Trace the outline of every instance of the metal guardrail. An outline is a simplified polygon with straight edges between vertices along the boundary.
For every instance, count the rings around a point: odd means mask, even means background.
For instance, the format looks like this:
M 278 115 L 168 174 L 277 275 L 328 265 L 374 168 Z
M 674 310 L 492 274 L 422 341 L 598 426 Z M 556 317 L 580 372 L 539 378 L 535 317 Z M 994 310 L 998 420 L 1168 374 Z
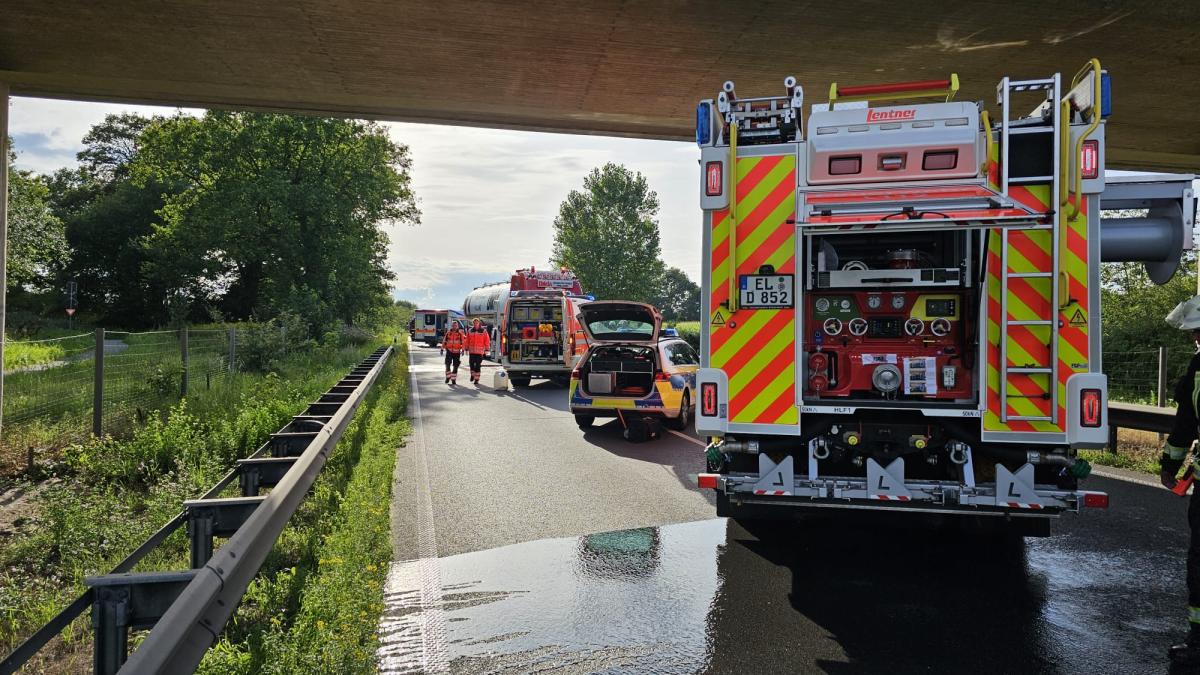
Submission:
M 86 578 L 88 590 L 0 662 L 0 675 L 12 674 L 89 607 L 93 608 L 94 672 L 103 675 L 115 673 L 192 673 L 221 632 L 285 526 L 310 489 L 330 453 L 392 353 L 391 347 L 380 348 L 270 438 L 200 498 L 184 502 L 183 510 L 106 575 Z M 138 573 L 129 570 L 178 528 L 186 524 L 191 546 L 191 570 Z M 126 659 L 129 630 L 153 628 L 136 652 Z M 242 496 L 229 499 L 216 496 L 238 479 Z M 230 537 L 214 554 L 213 537 Z M 260 488 L 272 488 L 267 496 L 259 496 Z
M 1116 452 L 1117 444 L 1117 433 L 1119 428 L 1126 428 L 1168 434 L 1172 429 L 1176 410 L 1172 408 L 1135 404 L 1110 402 L 1108 407 L 1109 413 L 1109 448 L 1111 452 Z

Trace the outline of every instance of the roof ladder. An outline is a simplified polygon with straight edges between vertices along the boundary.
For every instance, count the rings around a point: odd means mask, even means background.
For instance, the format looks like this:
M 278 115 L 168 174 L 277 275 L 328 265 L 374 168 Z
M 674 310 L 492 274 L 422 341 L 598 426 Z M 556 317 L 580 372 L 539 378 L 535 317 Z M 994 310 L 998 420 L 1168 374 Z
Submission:
M 1001 108 L 1000 189 L 1005 198 L 1009 196 L 1010 101 L 1012 92 L 1046 91 L 1053 139 L 1050 145 L 1053 169 L 1051 175 L 1040 182 L 1050 182 L 1049 203 L 1054 215 L 1048 228 L 1050 232 L 1052 269 L 1029 272 L 1011 272 L 1009 263 L 1010 232 L 1008 228 L 1001 228 L 1000 313 L 1000 369 L 999 373 L 1000 419 L 1005 423 L 1016 421 L 1058 423 L 1058 367 L 1060 290 L 1058 281 L 1060 270 L 1059 234 L 1061 225 L 1061 210 L 1057 203 L 1064 166 L 1060 166 L 1060 134 L 1064 133 L 1060 125 L 1061 75 L 1055 74 L 1052 78 L 1032 80 L 1010 80 L 1006 77 L 999 84 L 997 92 Z M 1048 305 L 1049 315 L 1038 315 L 1029 319 L 1009 319 L 1009 288 L 1012 279 L 1046 279 L 1052 296 Z M 1045 397 L 1050 400 L 1049 415 L 1009 414 L 1008 403 L 1011 376 L 1044 375 L 1047 379 Z M 1045 327 L 1047 363 L 1029 363 L 1010 366 L 1008 345 L 1010 330 L 1014 327 Z M 1029 331 L 1036 336 L 1042 331 Z

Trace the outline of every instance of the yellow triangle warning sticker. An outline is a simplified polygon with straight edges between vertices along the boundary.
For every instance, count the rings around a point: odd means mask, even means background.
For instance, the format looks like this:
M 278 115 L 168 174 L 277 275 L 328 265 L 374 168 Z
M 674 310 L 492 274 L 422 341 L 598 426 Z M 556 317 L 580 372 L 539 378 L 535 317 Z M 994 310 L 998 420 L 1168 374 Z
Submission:
M 1087 322 L 1086 318 L 1080 308 L 1077 307 L 1069 320 L 1070 325 L 1078 327 L 1081 326 L 1085 326 Z
M 722 326 L 725 324 L 725 320 L 720 311 L 719 310 L 713 313 L 711 324 L 713 326 Z

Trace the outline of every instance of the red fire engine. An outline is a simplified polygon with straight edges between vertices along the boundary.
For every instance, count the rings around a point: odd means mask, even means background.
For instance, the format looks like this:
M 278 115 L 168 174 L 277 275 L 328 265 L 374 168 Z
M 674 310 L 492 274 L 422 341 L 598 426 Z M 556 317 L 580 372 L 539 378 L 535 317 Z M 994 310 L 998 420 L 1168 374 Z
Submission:
M 779 518 L 796 512 L 795 506 L 890 508 L 995 516 L 1029 534 L 1046 534 L 1048 515 L 1108 504 L 1106 495 L 1078 488 L 1089 469 L 1076 450 L 1107 445 L 1107 383 L 1100 366 L 1100 262 L 1142 260 L 1159 284 L 1173 275 L 1183 248 L 1191 248 L 1195 206 L 1190 176 L 1105 176 L 1105 120 L 1110 109 L 1108 75 L 1094 59 L 1068 82 L 1059 75 L 1029 80 L 1002 79 L 997 87 L 995 123 L 983 102 L 955 102 L 958 79 L 831 88 L 829 99 L 805 112 L 803 90 L 790 76 L 780 97 L 740 98 L 731 82 L 697 109 L 705 256 L 703 297 L 710 316 L 703 331 L 697 430 L 711 438 L 702 486 L 716 489 L 720 515 Z M 1102 209 L 1148 208 L 1144 218 L 1101 218 Z M 1015 108 L 1026 97 L 1033 110 L 1021 116 Z

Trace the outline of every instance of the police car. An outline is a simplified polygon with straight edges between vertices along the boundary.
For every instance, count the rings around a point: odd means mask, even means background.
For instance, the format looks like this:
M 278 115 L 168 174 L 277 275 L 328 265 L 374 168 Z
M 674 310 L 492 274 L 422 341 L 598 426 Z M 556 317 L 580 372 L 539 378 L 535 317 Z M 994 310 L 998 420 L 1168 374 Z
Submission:
M 596 301 L 580 308 L 579 321 L 589 340 L 589 349 L 572 373 L 569 394 L 570 407 L 580 429 L 590 428 L 598 417 L 617 417 L 622 421 L 625 439 L 636 442 L 647 440 L 654 432 L 657 424 L 662 423 L 679 430 L 687 429 L 694 409 L 696 376 L 700 360 L 696 350 L 670 330 L 663 330 L 661 314 L 650 304 L 623 301 Z

